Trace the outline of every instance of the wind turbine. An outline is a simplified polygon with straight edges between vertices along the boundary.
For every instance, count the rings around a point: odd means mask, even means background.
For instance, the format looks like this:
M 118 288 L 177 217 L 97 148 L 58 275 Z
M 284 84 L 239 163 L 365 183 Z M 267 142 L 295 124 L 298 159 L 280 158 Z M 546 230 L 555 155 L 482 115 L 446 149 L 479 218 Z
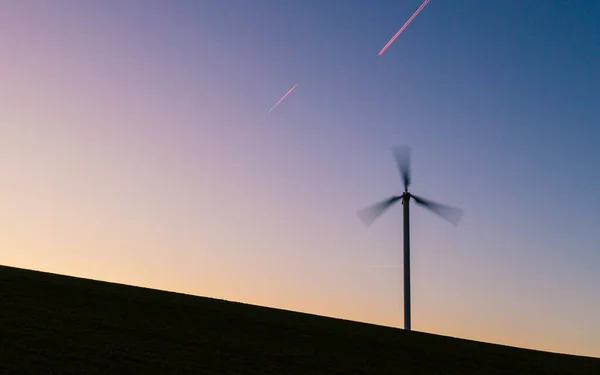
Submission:
M 406 330 L 411 330 L 410 263 L 409 202 L 411 198 L 418 204 L 432 211 L 456 226 L 461 217 L 463 212 L 461 209 L 430 201 L 415 195 L 409 192 L 408 188 L 411 182 L 410 155 L 410 150 L 408 147 L 398 146 L 392 149 L 398 169 L 404 185 L 404 192 L 400 195 L 390 197 L 364 209 L 358 211 L 359 218 L 363 221 L 366 226 L 370 226 L 376 219 L 397 202 L 401 201 L 403 205 L 403 235 L 404 249 L 403 254 L 404 298 L 404 325 Z

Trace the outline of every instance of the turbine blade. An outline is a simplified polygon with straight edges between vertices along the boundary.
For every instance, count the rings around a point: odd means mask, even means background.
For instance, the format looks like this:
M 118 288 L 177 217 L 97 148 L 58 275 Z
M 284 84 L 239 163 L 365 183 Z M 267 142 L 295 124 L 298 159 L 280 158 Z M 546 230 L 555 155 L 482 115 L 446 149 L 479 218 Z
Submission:
M 408 188 L 411 182 L 410 156 L 410 148 L 403 146 L 398 146 L 393 148 L 393 152 L 399 173 L 403 181 L 405 192 Z
M 395 203 L 401 199 L 401 196 L 394 196 L 374 204 L 373 205 L 360 210 L 357 213 L 359 217 L 363 222 L 367 226 L 369 226 L 380 216 Z
M 460 220 L 463 214 L 463 210 L 458 208 L 434 202 L 433 202 L 411 194 L 411 196 L 415 201 L 417 203 L 421 205 L 435 213 L 451 223 L 456 226 Z

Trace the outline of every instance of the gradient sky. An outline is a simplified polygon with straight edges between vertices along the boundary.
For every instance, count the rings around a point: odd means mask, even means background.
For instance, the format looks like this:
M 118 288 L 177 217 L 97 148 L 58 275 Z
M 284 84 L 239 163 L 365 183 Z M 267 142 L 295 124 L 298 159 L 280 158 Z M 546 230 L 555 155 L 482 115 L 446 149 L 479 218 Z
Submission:
M 392 210 L 367 230 L 358 219 L 355 211 L 402 189 L 390 149 L 395 145 L 411 146 L 414 193 L 465 209 L 465 215 L 457 228 L 419 208 L 412 209 L 413 330 L 566 353 L 600 356 L 600 126 L 600 1 L 432 0 L 382 56 L 376 54 L 421 4 L 420 0 L 384 1 L 332 0 L 267 1 L 227 0 L 180 1 L 124 0 L 84 1 L 0 1 L 0 180 L 0 260 L 2 264 L 196 294 L 399 327 L 403 326 L 401 269 L 352 267 L 348 264 L 401 264 L 401 205 Z M 299 86 L 269 115 L 268 110 L 297 82 Z

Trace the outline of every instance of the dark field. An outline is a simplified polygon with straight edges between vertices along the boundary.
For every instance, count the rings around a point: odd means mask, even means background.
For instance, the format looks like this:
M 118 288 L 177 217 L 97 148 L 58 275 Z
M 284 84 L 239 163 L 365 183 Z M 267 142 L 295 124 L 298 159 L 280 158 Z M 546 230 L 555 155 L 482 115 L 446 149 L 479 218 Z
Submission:
M 600 374 L 600 359 L 546 353 L 451 338 L 242 304 L 6 267 L 0 267 L 0 373 L 5 374 L 255 374 L 512 374 Z

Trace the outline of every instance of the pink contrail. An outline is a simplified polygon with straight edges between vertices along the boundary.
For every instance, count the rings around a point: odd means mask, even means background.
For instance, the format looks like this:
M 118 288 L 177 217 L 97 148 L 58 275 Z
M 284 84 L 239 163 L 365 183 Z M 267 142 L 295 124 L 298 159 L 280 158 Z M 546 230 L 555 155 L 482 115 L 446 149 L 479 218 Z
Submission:
M 357 268 L 401 268 L 402 266 L 403 265 L 387 264 L 376 264 L 370 265 L 372 264 L 349 264 L 342 267 Z
M 415 12 L 405 23 L 399 30 L 382 49 L 378 54 L 380 57 L 387 49 L 398 37 L 404 30 L 412 21 L 422 10 L 429 2 L 431 0 L 425 0 L 423 3 Z
M 284 99 L 288 97 L 291 93 L 298 85 L 299 84 L 295 84 L 284 96 L 280 99 L 275 104 L 269 111 L 269 113 L 279 105 Z

